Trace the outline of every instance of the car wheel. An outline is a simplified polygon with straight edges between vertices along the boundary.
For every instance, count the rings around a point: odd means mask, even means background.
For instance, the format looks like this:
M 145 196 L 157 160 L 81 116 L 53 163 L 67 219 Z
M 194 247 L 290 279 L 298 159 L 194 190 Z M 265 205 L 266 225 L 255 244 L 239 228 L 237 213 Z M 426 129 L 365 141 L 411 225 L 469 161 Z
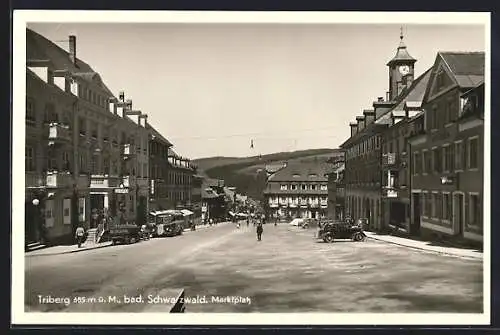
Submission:
M 136 242 L 136 238 L 135 237 L 131 237 L 129 241 L 129 243 L 133 244 L 134 243 Z
M 116 240 L 112 240 L 112 245 L 116 245 L 117 243 L 117 241 Z
M 324 238 L 324 242 L 329 243 L 333 243 L 334 239 L 332 234 L 327 234 Z
M 363 241 L 364 239 L 364 238 L 363 234 L 362 234 L 358 232 L 359 233 L 355 233 L 353 236 L 353 240 L 357 242 Z

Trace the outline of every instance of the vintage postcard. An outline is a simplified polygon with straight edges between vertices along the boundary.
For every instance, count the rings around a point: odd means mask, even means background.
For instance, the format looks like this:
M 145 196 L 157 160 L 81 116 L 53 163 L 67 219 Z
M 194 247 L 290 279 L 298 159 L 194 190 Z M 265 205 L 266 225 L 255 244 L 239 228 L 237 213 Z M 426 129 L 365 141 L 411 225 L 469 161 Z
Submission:
M 490 13 L 278 12 L 223 12 L 59 11 L 14 11 L 13 40 L 13 121 L 12 324 L 131 324 L 390 325 L 485 325 L 490 323 L 490 193 L 489 189 L 490 169 Z

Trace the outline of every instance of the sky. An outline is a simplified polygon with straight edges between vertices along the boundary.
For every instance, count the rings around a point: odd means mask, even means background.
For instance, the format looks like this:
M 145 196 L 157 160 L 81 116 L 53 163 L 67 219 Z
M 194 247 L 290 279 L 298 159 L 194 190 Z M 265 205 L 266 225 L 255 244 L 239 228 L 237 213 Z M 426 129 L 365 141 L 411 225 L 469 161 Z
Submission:
M 69 34 L 76 34 L 77 56 L 99 73 L 106 84 L 116 95 L 123 90 L 127 98 L 133 99 L 134 107 L 149 115 L 148 121 L 173 143 L 175 152 L 192 159 L 213 156 L 246 156 L 286 151 L 320 148 L 336 148 L 350 136 L 348 123 L 352 121 L 388 90 L 388 70 L 386 63 L 395 55 L 400 39 L 400 24 L 293 24 L 143 23 L 29 23 L 27 27 L 41 34 L 67 50 Z M 411 56 L 417 59 L 415 69 L 416 77 L 432 66 L 438 51 L 485 51 L 485 27 L 478 25 L 434 25 L 412 24 L 403 26 L 404 41 Z

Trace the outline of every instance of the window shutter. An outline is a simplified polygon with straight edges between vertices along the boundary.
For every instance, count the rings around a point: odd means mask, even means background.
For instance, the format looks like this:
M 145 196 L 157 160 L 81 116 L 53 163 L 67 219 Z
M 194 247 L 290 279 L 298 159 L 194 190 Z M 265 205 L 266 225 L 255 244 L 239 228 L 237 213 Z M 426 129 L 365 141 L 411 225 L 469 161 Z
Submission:
M 465 225 L 463 226 L 467 227 L 470 223 L 471 222 L 469 205 L 470 203 L 469 198 L 469 194 L 465 194 L 464 197 L 464 205 L 465 209 L 464 218 Z

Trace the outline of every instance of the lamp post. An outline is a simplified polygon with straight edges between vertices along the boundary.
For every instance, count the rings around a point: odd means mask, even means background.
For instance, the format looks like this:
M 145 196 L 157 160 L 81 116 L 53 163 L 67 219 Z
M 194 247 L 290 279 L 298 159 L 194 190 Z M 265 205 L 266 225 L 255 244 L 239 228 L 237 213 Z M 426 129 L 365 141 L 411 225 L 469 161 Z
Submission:
M 35 209 L 34 221 L 37 233 L 37 238 L 39 238 L 43 239 L 43 235 L 39 225 L 39 207 L 40 201 L 38 198 L 34 198 L 32 201 L 32 203 Z

